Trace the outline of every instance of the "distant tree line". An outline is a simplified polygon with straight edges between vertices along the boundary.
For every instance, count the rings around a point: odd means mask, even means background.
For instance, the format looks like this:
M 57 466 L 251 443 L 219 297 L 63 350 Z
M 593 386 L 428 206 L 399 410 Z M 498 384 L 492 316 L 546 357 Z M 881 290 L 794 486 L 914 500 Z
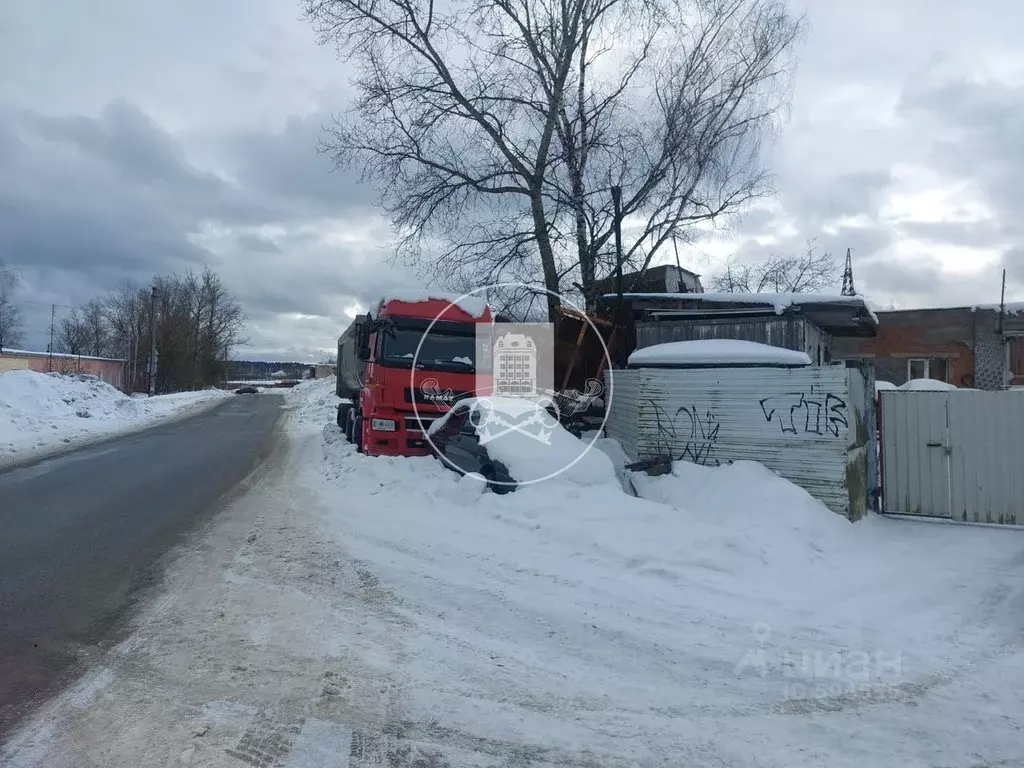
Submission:
M 227 363 L 227 375 L 230 380 L 241 379 L 268 379 L 276 372 L 283 371 L 288 378 L 300 378 L 308 371 L 312 364 L 303 362 L 289 361 L 266 361 L 232 360 Z
M 727 260 L 723 269 L 711 277 L 710 284 L 712 291 L 730 293 L 752 293 L 765 292 L 788 293 L 806 293 L 826 290 L 837 283 L 841 275 L 839 264 L 830 253 L 817 251 L 813 240 L 808 240 L 803 254 L 795 255 L 772 254 L 762 261 L 746 261 L 733 257 Z
M 156 277 L 150 287 L 128 281 L 106 295 L 92 299 L 63 317 L 54 330 L 56 351 L 79 355 L 121 358 L 128 360 L 127 375 L 134 392 L 148 388 L 148 363 L 154 326 L 158 362 L 155 383 L 157 392 L 171 392 L 199 388 L 222 382 L 227 375 L 227 361 L 232 349 L 243 343 L 244 313 L 216 273 L 206 267 L 201 273 L 189 272 Z

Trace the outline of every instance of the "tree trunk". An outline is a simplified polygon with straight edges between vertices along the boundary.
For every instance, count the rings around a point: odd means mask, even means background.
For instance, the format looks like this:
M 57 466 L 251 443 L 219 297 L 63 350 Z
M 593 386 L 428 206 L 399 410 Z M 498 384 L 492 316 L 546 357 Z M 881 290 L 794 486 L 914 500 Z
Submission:
M 531 190 L 531 211 L 541 262 L 545 287 L 549 291 L 547 295 L 548 317 L 550 322 L 555 323 L 557 315 L 556 309 L 560 306 L 559 289 L 559 283 L 553 250 L 548 230 L 548 226 L 544 212 L 543 200 L 539 189 Z

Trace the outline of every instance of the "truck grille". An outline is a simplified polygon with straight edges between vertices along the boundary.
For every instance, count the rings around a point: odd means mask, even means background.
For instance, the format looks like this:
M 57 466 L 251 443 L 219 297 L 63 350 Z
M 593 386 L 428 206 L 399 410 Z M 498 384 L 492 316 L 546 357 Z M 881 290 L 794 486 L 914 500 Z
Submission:
M 430 427 L 436 417 L 423 416 L 419 418 L 415 416 L 405 416 L 405 422 L 406 430 L 410 432 L 426 432 Z

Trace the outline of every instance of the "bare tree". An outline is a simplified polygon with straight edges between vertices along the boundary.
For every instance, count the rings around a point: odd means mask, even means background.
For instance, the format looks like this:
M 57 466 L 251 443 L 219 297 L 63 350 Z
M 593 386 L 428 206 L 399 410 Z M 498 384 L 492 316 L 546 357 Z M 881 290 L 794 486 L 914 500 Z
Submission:
M 98 299 L 93 299 L 85 304 L 81 309 L 81 320 L 86 336 L 86 354 L 97 357 L 108 356 L 114 354 L 109 346 L 108 339 L 109 332 L 105 315 L 105 308 L 103 302 Z
M 446 278 L 468 277 L 488 284 L 511 280 L 541 285 L 555 294 L 572 288 L 592 299 L 594 282 L 618 265 L 610 245 L 615 222 L 610 205 L 610 187 L 621 186 L 627 243 L 623 261 L 644 269 L 666 243 L 685 238 L 694 224 L 716 221 L 770 188 L 758 162 L 760 144 L 785 102 L 789 56 L 803 23 L 789 15 L 782 0 L 464 0 L 441 6 L 426 0 L 305 0 L 305 9 L 324 42 L 330 42 L 357 65 L 359 97 L 351 114 L 330 129 L 324 147 L 339 165 L 354 163 L 381 186 L 383 204 L 400 234 L 400 252 Z M 548 297 L 549 314 L 558 300 Z
M 82 317 L 82 312 L 75 308 L 61 319 L 55 330 L 55 351 L 78 355 L 88 354 L 89 331 Z
M 103 311 L 104 324 L 107 330 L 106 340 L 108 353 L 115 357 L 121 357 L 128 360 L 130 391 L 137 391 L 144 386 L 143 374 L 149 350 L 148 337 L 148 318 L 149 296 L 147 291 L 132 281 L 126 280 L 113 291 L 100 300 Z
M 154 317 L 159 358 L 156 387 L 159 392 L 175 391 L 206 386 L 222 380 L 231 349 L 246 341 L 242 335 L 246 316 L 217 274 L 207 267 L 201 274 L 165 275 L 153 279 L 159 296 Z M 127 281 L 102 299 L 94 299 L 65 317 L 58 330 L 58 337 L 65 350 L 73 353 L 123 357 L 129 361 L 129 377 L 133 391 L 144 388 L 150 347 L 150 288 Z
M 16 347 L 23 342 L 22 325 L 22 319 L 19 307 L 14 303 L 13 296 L 18 284 L 18 274 L 11 270 L 5 269 L 3 261 L 0 261 L 0 352 L 5 347 Z
M 773 254 L 761 262 L 740 261 L 734 257 L 729 259 L 723 269 L 712 277 L 710 283 L 713 290 L 728 293 L 768 292 L 801 293 L 820 291 L 836 283 L 840 274 L 840 267 L 830 253 L 820 253 L 812 242 L 808 240 L 804 254 L 793 256 L 785 256 Z

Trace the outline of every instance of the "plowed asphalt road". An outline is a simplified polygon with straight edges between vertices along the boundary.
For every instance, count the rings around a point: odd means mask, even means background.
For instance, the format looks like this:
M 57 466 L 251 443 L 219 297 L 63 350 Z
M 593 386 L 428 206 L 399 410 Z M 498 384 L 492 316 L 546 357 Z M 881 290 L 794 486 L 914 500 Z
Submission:
M 237 396 L 200 414 L 0 474 L 0 744 L 26 713 L 60 688 L 104 641 L 112 639 L 141 593 L 159 577 L 162 557 L 217 511 L 238 484 L 258 466 L 272 448 L 284 398 L 275 394 Z

